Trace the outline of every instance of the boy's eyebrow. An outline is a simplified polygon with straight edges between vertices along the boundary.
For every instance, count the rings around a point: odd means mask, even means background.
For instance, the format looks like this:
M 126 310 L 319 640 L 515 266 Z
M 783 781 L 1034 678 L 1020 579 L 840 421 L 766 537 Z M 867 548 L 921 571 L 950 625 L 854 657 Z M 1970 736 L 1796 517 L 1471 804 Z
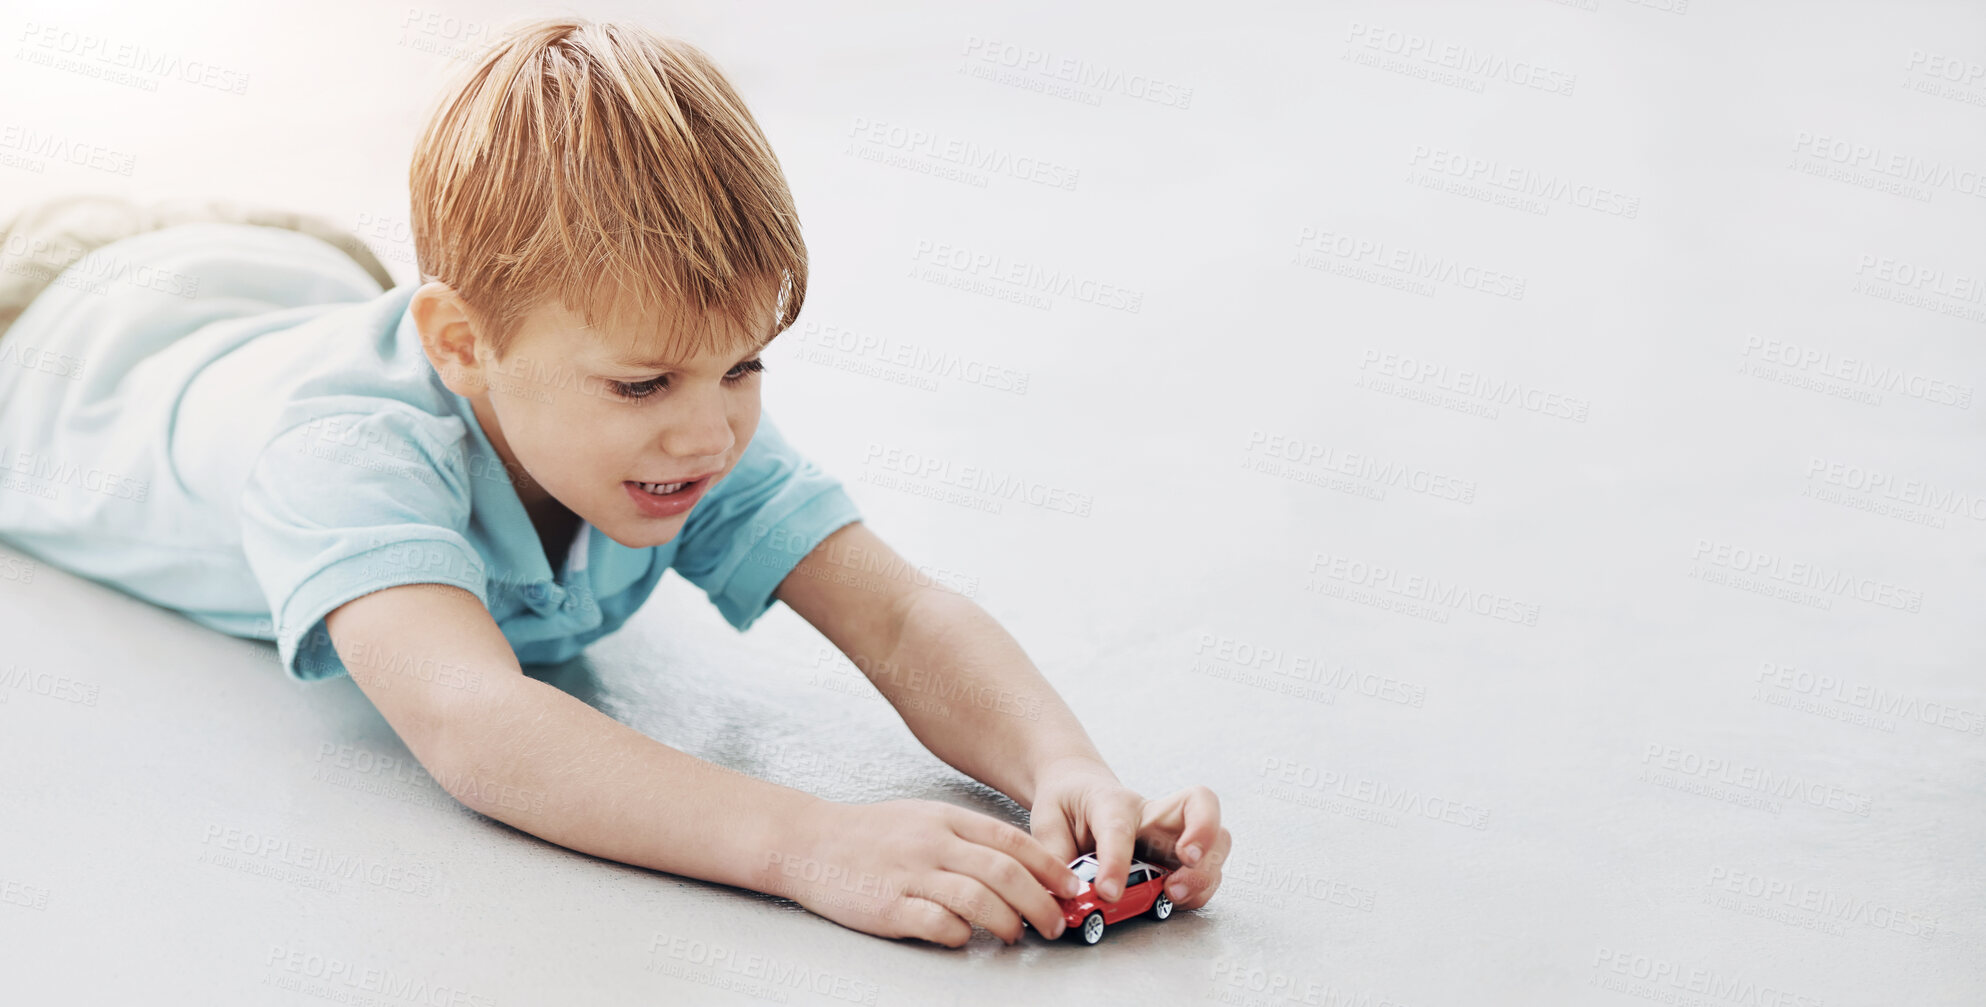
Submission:
M 616 363 L 632 368 L 660 370 L 670 370 L 680 366 L 672 361 L 665 361 L 641 359 L 630 352 L 625 351 L 610 358 Z M 739 359 L 740 363 L 764 349 L 779 333 L 775 331 L 769 333 L 754 346 L 743 354 Z

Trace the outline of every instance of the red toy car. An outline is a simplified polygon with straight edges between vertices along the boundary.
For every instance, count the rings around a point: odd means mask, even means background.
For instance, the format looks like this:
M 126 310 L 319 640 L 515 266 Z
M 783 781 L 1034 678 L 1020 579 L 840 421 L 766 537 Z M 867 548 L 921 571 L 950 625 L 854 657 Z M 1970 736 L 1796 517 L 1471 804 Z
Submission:
M 1073 898 L 1057 897 L 1069 932 L 1086 944 L 1094 945 L 1102 939 L 1105 927 L 1148 911 L 1155 919 L 1164 920 L 1172 914 L 1173 904 L 1163 888 L 1171 870 L 1133 859 L 1122 896 L 1114 902 L 1099 899 L 1090 889 L 1101 869 L 1095 854 L 1084 854 L 1071 861 L 1068 865 L 1084 884 L 1082 892 Z

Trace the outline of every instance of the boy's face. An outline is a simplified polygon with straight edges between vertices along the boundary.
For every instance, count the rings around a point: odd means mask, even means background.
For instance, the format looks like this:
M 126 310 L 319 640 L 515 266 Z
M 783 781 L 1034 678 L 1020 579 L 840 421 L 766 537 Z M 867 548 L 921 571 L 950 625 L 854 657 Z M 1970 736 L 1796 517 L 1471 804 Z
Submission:
M 753 437 L 760 417 L 759 352 L 768 333 L 746 334 L 713 318 L 725 336 L 720 350 L 697 353 L 674 345 L 681 337 L 670 324 L 654 322 L 594 327 L 553 300 L 527 315 L 501 361 L 479 345 L 471 400 L 487 436 L 513 473 L 521 469 L 529 478 L 513 479 L 528 510 L 536 517 L 563 506 L 625 547 L 644 548 L 672 542 L 696 503 L 732 470 Z

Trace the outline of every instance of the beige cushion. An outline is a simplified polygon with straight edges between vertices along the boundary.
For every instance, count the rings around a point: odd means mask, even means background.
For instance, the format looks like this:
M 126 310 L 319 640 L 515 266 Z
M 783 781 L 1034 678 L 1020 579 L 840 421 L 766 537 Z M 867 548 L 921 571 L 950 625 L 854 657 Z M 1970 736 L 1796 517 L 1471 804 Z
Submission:
M 355 235 L 316 216 L 218 201 L 176 200 L 141 205 L 120 197 L 101 195 L 75 195 L 38 202 L 19 212 L 0 229 L 0 336 L 62 270 L 95 249 L 133 235 L 185 223 L 216 222 L 285 228 L 316 237 L 344 251 L 386 290 L 396 283 L 376 257 Z

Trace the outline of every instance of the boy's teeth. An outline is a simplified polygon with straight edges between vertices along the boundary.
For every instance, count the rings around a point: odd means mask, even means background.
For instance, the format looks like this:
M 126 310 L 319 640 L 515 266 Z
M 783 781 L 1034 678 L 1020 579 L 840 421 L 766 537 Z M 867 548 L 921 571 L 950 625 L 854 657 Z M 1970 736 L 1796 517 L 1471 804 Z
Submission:
M 643 483 L 639 484 L 644 490 L 653 494 L 664 495 L 678 491 L 688 485 L 687 481 L 669 484 L 651 483 Z

